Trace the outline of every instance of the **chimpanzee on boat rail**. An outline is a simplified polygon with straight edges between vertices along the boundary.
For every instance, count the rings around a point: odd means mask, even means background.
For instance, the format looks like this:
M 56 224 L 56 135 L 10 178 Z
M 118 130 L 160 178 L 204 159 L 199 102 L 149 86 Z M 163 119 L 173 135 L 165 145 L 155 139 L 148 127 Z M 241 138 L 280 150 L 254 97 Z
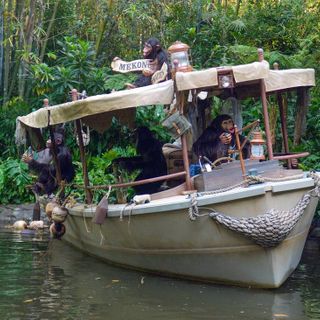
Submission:
M 37 173 L 38 177 L 37 181 L 33 187 L 33 191 L 37 194 L 44 194 L 51 195 L 58 187 L 56 176 L 56 171 L 55 167 L 53 163 L 51 163 L 51 159 L 48 161 L 43 161 L 35 160 L 31 154 L 25 154 L 21 157 L 23 161 L 28 164 L 29 169 Z M 75 175 L 75 171 L 72 162 L 72 158 L 71 154 L 69 150 L 64 144 L 64 137 L 63 128 L 54 132 L 54 137 L 59 165 L 60 167 L 62 180 L 66 180 L 67 182 L 71 182 Z M 45 150 L 45 154 L 51 154 L 51 141 L 50 138 L 47 142 L 47 147 Z

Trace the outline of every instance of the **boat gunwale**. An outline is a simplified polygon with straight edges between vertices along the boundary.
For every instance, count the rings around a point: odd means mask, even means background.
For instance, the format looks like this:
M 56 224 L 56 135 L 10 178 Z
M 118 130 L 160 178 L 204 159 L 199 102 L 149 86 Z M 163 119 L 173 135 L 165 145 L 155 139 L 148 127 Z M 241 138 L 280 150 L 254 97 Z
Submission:
M 262 184 L 252 185 L 247 188 L 242 188 L 240 187 L 219 193 L 207 194 L 198 193 L 197 202 L 198 206 L 202 206 L 214 204 L 218 204 L 265 195 L 267 192 L 278 193 L 310 188 L 314 186 L 314 180 L 310 177 L 300 178 L 300 179 L 276 182 L 266 182 Z M 136 205 L 132 204 L 109 204 L 108 209 L 108 218 L 123 216 L 160 213 L 177 210 L 188 209 L 190 206 L 190 199 L 188 195 L 176 195 L 176 196 L 153 200 L 148 203 Z M 96 204 L 89 205 L 79 204 L 68 209 L 70 214 L 87 218 L 93 217 L 95 213 Z

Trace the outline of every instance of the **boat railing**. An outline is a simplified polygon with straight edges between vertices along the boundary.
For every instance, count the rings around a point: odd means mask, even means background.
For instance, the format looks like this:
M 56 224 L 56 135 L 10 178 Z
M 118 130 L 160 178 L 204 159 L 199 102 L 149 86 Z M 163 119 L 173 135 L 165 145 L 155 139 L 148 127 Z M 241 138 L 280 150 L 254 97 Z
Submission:
M 176 173 L 152 178 L 135 181 L 123 183 L 110 184 L 106 185 L 84 186 L 86 185 L 72 185 L 77 188 L 93 190 L 113 188 L 123 188 L 135 186 L 155 182 L 168 180 L 178 178 L 176 177 L 181 177 L 186 175 L 186 171 L 184 171 Z
M 303 152 L 299 153 L 289 153 L 281 154 L 275 153 L 273 159 L 276 160 L 283 160 L 294 159 L 306 157 L 310 155 L 310 153 L 308 152 Z

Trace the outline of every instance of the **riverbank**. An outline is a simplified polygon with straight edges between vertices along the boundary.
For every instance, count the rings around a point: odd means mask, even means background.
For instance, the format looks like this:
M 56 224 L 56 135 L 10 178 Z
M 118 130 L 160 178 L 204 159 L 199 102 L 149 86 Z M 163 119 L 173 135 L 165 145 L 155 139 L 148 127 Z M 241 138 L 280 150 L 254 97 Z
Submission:
M 34 205 L 32 202 L 31 204 L 13 205 L 0 205 L 0 223 L 3 224 L 11 224 L 18 220 L 20 220 L 31 221 L 33 213 L 33 209 Z M 44 213 L 41 213 L 41 217 L 43 217 Z

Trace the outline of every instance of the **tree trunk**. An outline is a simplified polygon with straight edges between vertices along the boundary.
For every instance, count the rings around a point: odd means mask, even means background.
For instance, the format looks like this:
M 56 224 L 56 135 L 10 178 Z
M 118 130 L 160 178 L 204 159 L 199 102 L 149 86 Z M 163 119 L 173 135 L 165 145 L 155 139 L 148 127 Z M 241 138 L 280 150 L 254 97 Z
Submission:
M 17 53 L 21 50 L 23 50 L 23 39 L 24 37 L 23 28 L 18 25 L 22 25 L 24 8 L 24 0 L 16 0 L 16 6 L 14 10 L 15 12 L 15 19 L 17 20 L 18 36 L 18 40 L 16 36 L 12 41 L 13 43 L 11 55 L 11 62 L 15 61 L 10 67 L 10 73 L 12 76 L 10 80 L 10 87 L 8 91 L 8 99 L 10 99 L 20 75 L 16 76 L 18 73 L 20 65 L 20 58 Z
M 27 17 L 27 22 L 25 27 L 24 38 L 25 40 L 23 44 L 24 53 L 26 54 L 26 57 L 28 57 L 32 49 L 33 37 L 34 26 L 35 16 L 35 8 L 36 0 L 30 0 L 29 9 L 29 13 Z M 18 81 L 19 95 L 20 97 L 24 98 L 24 94 L 26 85 L 26 79 L 27 79 L 26 75 L 27 69 L 26 64 L 26 60 L 22 59 L 20 64 Z
M 242 0 L 237 0 L 236 9 L 236 15 L 238 18 L 239 13 Z
M 4 103 L 8 100 L 9 78 L 11 63 L 11 59 L 10 57 L 11 51 L 9 39 L 11 36 L 10 32 L 11 22 L 11 15 L 13 15 L 13 2 L 14 1 L 10 0 L 7 3 L 7 7 L 6 9 L 8 14 L 4 22 L 4 41 L 5 39 L 4 48 L 4 54 L 3 75 L 3 103 Z
M 55 19 L 60 1 L 61 0 L 56 0 L 53 10 L 53 12 L 50 20 L 49 23 L 45 37 L 45 38 L 42 45 L 40 55 L 40 62 L 42 62 L 44 57 L 47 44 L 49 38 L 51 34 L 51 32 Z

